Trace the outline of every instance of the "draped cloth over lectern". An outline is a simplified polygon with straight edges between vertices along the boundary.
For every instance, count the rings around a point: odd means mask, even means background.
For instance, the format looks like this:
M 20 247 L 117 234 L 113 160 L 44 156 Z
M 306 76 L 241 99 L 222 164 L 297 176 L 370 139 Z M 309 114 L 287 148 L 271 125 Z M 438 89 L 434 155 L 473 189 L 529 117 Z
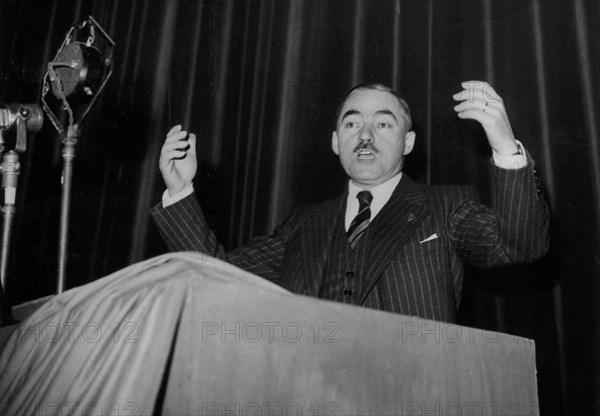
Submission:
M 8 415 L 27 414 L 171 414 L 175 415 L 268 414 L 420 414 L 435 408 L 448 414 L 477 414 L 501 411 L 505 414 L 527 413 L 537 409 L 534 344 L 522 338 L 372 310 L 291 294 L 267 281 L 218 260 L 200 254 L 174 253 L 147 260 L 91 283 L 56 296 L 19 325 L 5 344 L 0 357 L 0 413 Z

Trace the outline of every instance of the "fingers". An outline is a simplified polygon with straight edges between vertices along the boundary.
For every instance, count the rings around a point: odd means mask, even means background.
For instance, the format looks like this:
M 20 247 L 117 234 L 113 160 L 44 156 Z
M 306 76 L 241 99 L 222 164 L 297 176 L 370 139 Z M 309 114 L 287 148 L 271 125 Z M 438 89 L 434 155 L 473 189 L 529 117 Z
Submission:
M 471 101 L 466 100 L 455 106 L 454 109 L 457 113 L 458 117 L 462 119 L 475 119 L 483 125 L 491 124 L 497 119 L 502 117 L 502 110 L 497 108 L 482 100 L 475 100 Z
M 182 130 L 182 125 L 176 125 L 170 129 L 165 140 L 161 153 L 169 152 L 175 150 L 184 150 L 192 146 L 191 139 L 195 148 L 196 135 L 190 134 L 184 130 Z M 193 139 L 190 137 L 194 135 Z
M 185 137 L 179 140 L 170 141 L 166 141 L 163 145 L 162 150 L 163 153 L 168 151 L 177 150 L 183 150 L 187 149 L 190 145 L 189 140 L 185 140 Z
M 182 127 L 181 124 L 179 124 L 172 127 L 167 134 L 167 136 L 168 136 L 181 130 Z
M 461 102 L 453 108 L 459 117 L 465 119 L 474 119 L 483 124 L 490 123 L 499 118 L 504 118 L 505 111 L 503 102 L 501 98 L 489 83 L 479 81 L 466 81 L 461 84 L 463 90 L 453 95 L 453 100 Z
M 499 105 L 490 103 L 486 101 L 480 99 L 476 99 L 472 101 L 467 100 L 463 101 L 459 104 L 454 107 L 454 110 L 458 112 L 469 110 L 478 110 L 483 112 L 487 112 L 489 114 L 498 114 L 501 109 Z
M 475 120 L 485 126 L 486 125 L 491 124 L 495 121 L 495 117 L 489 114 L 487 114 L 482 111 L 478 109 L 469 109 L 457 113 L 458 117 L 462 119 L 470 119 Z
M 170 131 L 166 138 L 165 143 L 167 143 L 184 139 L 188 136 L 188 132 L 180 128 L 174 131 Z
M 490 84 L 480 81 L 466 81 L 461 84 L 463 90 L 453 95 L 453 99 L 457 101 L 465 101 L 472 102 L 477 101 L 487 103 L 496 107 L 499 108 L 503 106 L 503 102 L 501 98 Z
M 159 165 L 162 167 L 168 167 L 173 161 L 185 158 L 189 152 L 191 155 L 196 156 L 196 137 L 193 133 L 188 135 L 188 131 L 182 130 L 182 125 L 176 125 L 170 129 L 161 150 L 159 161 Z
M 174 140 L 176 141 L 165 142 L 161 150 L 160 163 L 167 163 L 175 159 L 180 159 L 186 156 L 189 145 L 186 140 Z
M 177 149 L 173 150 L 169 150 L 162 153 L 161 152 L 161 156 L 159 160 L 159 166 L 164 166 L 169 165 L 172 161 L 183 159 L 187 154 L 188 153 L 184 150 L 180 150 Z

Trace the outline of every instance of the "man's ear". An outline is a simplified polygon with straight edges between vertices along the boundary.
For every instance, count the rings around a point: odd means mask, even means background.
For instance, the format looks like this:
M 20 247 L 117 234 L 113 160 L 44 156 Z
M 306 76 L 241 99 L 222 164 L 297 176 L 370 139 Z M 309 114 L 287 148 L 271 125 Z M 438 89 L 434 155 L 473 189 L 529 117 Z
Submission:
M 406 133 L 405 138 L 405 144 L 403 156 L 404 155 L 410 154 L 413 149 L 415 141 L 416 135 L 415 131 L 411 131 Z
M 331 142 L 333 152 L 337 155 L 339 156 L 339 146 L 337 133 L 335 130 L 332 134 L 332 144 Z

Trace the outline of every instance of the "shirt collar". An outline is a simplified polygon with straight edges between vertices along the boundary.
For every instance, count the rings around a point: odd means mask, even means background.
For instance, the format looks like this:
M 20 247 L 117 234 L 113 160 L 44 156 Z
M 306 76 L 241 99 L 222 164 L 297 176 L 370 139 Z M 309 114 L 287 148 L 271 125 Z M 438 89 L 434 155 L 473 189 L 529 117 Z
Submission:
M 385 182 L 378 185 L 370 189 L 370 191 L 373 197 L 373 203 L 378 200 L 383 201 L 382 206 L 388 201 L 396 187 L 400 181 L 402 177 L 402 172 L 399 173 Z M 357 194 L 365 189 L 362 188 L 351 180 L 349 180 L 348 191 L 349 189 L 349 198 L 355 199 Z
M 373 220 L 389 200 L 392 194 L 402 178 L 402 172 L 389 179 L 389 180 L 370 189 L 373 199 L 370 205 L 371 216 L 371 220 Z M 347 231 L 352 221 L 357 214 L 359 209 L 359 203 L 356 197 L 359 192 L 364 190 L 351 180 L 350 179 L 348 189 L 348 195 L 346 204 L 345 225 Z

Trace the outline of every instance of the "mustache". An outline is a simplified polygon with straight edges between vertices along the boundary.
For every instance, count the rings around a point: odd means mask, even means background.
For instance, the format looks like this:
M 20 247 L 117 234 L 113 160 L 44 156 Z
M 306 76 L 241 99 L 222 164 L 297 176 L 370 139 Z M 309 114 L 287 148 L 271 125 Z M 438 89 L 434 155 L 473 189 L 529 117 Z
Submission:
M 361 141 L 355 148 L 352 152 L 358 152 L 362 150 L 369 150 L 373 152 L 374 153 L 379 153 L 379 150 L 374 146 L 372 142 L 367 142 Z

